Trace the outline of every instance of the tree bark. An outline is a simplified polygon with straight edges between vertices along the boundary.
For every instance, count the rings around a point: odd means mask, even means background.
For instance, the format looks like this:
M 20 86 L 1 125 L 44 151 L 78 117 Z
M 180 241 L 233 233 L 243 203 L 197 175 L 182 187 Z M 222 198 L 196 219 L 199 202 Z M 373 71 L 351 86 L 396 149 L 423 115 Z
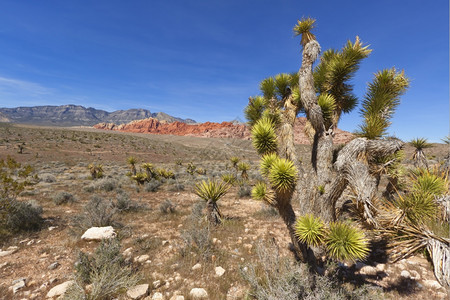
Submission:
M 207 203 L 206 208 L 207 206 L 207 218 L 209 223 L 213 225 L 220 225 L 222 216 L 219 210 L 216 202 L 211 200 L 208 200 Z

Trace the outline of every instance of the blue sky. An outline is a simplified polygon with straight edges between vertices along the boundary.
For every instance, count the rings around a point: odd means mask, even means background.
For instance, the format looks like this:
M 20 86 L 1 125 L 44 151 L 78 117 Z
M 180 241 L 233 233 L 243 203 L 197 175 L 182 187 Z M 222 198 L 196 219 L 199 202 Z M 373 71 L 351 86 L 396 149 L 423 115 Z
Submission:
M 364 95 L 367 84 L 377 70 L 394 67 L 404 70 L 411 80 L 411 85 L 395 115 L 389 133 L 406 140 L 416 137 L 426 137 L 436 142 L 449 133 L 449 5 L 447 0 L 420 1 L 410 0 L 350 1 L 296 1 L 236 0 L 175 1 L 171 0 L 135 1 L 98 0 L 94 1 L 16 1 L 2 0 L 0 14 L 0 107 L 75 104 L 112 111 L 117 109 L 146 108 L 153 112 L 163 111 L 175 116 L 203 121 L 225 121 L 237 118 L 244 119 L 242 112 L 250 96 L 257 94 L 259 82 L 266 77 L 279 73 L 297 71 L 301 62 L 299 38 L 294 38 L 292 28 L 303 15 L 317 18 L 316 36 L 323 49 L 341 48 L 348 39 L 354 40 L 356 34 L 373 49 L 371 56 L 364 61 L 353 82 L 356 95 L 361 99 Z M 339 127 L 354 132 L 361 120 L 357 109 L 342 118 Z

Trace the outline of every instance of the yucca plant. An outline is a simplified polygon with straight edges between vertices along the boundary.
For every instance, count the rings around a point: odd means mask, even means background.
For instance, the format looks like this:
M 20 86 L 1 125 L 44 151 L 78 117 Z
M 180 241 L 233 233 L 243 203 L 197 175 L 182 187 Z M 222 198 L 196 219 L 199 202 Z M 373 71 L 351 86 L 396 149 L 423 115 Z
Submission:
M 92 163 L 88 165 L 88 168 L 91 174 L 92 179 L 96 179 L 104 177 L 103 176 L 103 166 L 100 164 L 97 165 Z
M 237 166 L 240 161 L 239 157 L 233 156 L 234 157 L 230 157 L 230 162 L 231 162 L 233 167 L 236 169 L 237 169 Z
M 274 202 L 275 196 L 273 192 L 267 185 L 264 181 L 260 181 L 256 183 L 251 192 L 251 195 L 253 199 L 263 201 L 272 206 L 276 206 L 276 203 Z
M 131 171 L 132 175 L 136 175 L 137 169 L 136 171 L 136 166 L 137 162 L 138 162 L 136 158 L 132 156 L 131 156 L 127 158 L 127 162 L 130 166 Z
M 449 143 L 450 145 L 450 135 L 445 137 L 442 139 L 441 139 L 443 143 L 448 145 Z
M 143 163 L 141 166 L 142 169 L 144 169 L 149 179 L 150 178 L 156 178 L 157 176 L 156 172 L 155 172 L 153 164 L 149 163 Z
M 221 177 L 222 181 L 223 181 L 228 184 L 231 185 L 233 185 L 234 184 L 236 180 L 236 176 L 234 174 L 226 173 L 227 174 L 222 174 Z
M 319 217 L 315 217 L 311 214 L 306 215 L 298 218 L 295 227 L 295 232 L 300 242 L 305 243 L 310 246 L 318 246 L 324 243 L 326 231 L 325 225 Z
M 194 162 L 191 162 L 187 164 L 187 172 L 191 175 L 193 175 L 194 174 L 197 167 L 192 163 Z
M 241 170 L 241 175 L 242 179 L 247 180 L 248 180 L 248 173 L 247 173 L 250 168 L 250 164 L 244 162 L 240 162 L 237 166 L 237 168 L 240 172 Z
M 277 144 L 275 130 L 273 122 L 267 118 L 262 118 L 256 122 L 256 123 L 252 128 L 252 141 L 253 145 L 259 154 L 262 155 L 271 153 L 276 152 L 277 148 Z
M 300 20 L 298 20 L 297 24 L 293 27 L 295 37 L 296 36 L 301 35 L 301 44 L 303 47 L 310 41 L 315 40 L 315 35 L 311 33 L 312 29 L 314 29 L 314 24 L 316 20 L 308 17 L 309 18 L 303 18 Z
M 331 222 L 325 240 L 327 251 L 331 257 L 341 261 L 350 260 L 350 261 L 363 260 L 369 253 L 368 241 L 365 237 L 362 231 L 346 223 L 340 222 Z
M 261 157 L 260 168 L 261 174 L 265 176 L 268 176 L 270 172 L 270 170 L 272 166 L 274 161 L 278 159 L 278 155 L 275 153 L 270 153 Z
M 222 219 L 222 215 L 216 202 L 221 199 L 227 192 L 230 186 L 226 183 L 208 179 L 200 182 L 195 185 L 195 192 L 197 196 L 206 201 L 206 205 L 208 212 L 207 217 L 210 224 L 215 225 L 220 224 Z
M 150 179 L 150 178 L 147 173 L 141 172 L 137 172 L 135 176 L 134 174 L 131 178 L 136 181 L 139 185 L 143 185 L 144 183 L 149 181 Z
M 269 175 L 270 182 L 275 189 L 276 190 L 281 193 L 284 193 L 293 191 L 297 178 L 298 180 L 297 170 L 292 161 L 285 159 L 281 158 L 277 158 L 272 164 Z
M 416 167 L 420 167 L 424 166 L 428 169 L 428 165 L 426 157 L 424 151 L 424 149 L 432 147 L 432 144 L 428 143 L 427 139 L 423 138 L 415 138 L 408 143 L 415 148 L 412 158 L 414 160 L 414 164 Z

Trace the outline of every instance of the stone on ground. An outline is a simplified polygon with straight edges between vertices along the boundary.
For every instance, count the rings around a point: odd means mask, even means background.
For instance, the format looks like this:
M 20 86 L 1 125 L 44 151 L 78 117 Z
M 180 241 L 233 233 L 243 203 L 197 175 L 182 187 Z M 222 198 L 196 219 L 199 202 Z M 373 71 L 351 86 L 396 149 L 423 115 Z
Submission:
M 87 230 L 82 236 L 81 239 L 84 240 L 89 241 L 93 240 L 94 241 L 98 241 L 104 239 L 110 239 L 115 237 L 116 235 L 112 226 L 107 226 L 105 227 L 92 227 Z

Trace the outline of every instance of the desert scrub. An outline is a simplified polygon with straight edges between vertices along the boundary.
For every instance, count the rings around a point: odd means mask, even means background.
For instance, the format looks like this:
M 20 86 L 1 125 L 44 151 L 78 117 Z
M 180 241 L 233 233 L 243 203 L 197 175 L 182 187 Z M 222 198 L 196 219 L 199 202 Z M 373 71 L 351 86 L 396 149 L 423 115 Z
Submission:
M 0 221 L 0 232 L 3 229 L 12 232 L 27 231 L 38 230 L 42 227 L 44 219 L 41 217 L 43 211 L 42 207 L 38 205 L 35 201 L 25 202 L 14 199 L 10 200 L 0 199 L 0 205 L 8 202 L 6 218 L 5 217 L 4 223 Z
M 287 257 L 280 256 L 278 245 L 274 244 L 267 244 L 259 243 L 256 248 L 256 262 L 241 267 L 241 274 L 244 279 L 250 285 L 251 289 L 249 294 L 257 299 L 268 300 L 280 299 L 291 300 L 305 299 L 309 300 L 330 299 L 341 300 L 348 299 L 382 299 L 379 289 L 365 285 L 357 287 L 352 287 L 347 290 L 334 273 L 328 276 L 322 276 L 310 273 L 307 266 L 291 260 Z
M 53 201 L 56 205 L 60 205 L 70 203 L 76 202 L 77 201 L 75 197 L 72 194 L 65 191 L 60 191 L 53 196 Z
M 114 207 L 120 212 L 125 212 L 136 211 L 144 208 L 144 206 L 130 199 L 129 195 L 125 192 L 122 190 L 118 190 L 116 197 L 116 201 L 114 203 Z
M 153 179 L 144 185 L 144 190 L 147 192 L 156 192 L 158 190 L 162 183 L 158 180 Z
M 204 221 L 204 217 L 203 210 L 206 205 L 202 202 L 197 202 L 193 207 L 191 213 L 188 217 L 186 221 L 186 225 L 184 230 L 182 230 L 180 236 L 183 242 L 182 246 L 179 250 L 181 257 L 186 258 L 190 256 L 192 252 L 196 253 L 200 258 L 205 259 L 210 259 L 213 249 L 213 245 L 209 225 L 208 223 Z
M 163 214 L 170 214 L 175 213 L 176 209 L 176 205 L 172 203 L 173 202 L 169 199 L 167 199 L 161 203 L 159 207 L 160 212 Z
M 139 275 L 134 272 L 130 265 L 126 263 L 120 252 L 120 243 L 116 238 L 109 240 L 103 240 L 92 256 L 90 256 L 84 252 L 80 252 L 75 268 L 77 272 L 75 273 L 76 283 L 70 287 L 65 294 L 63 299 L 69 300 L 76 299 L 85 299 L 89 300 L 100 299 L 110 299 L 121 294 L 129 288 L 137 284 L 140 279 Z M 89 292 L 85 292 L 84 285 L 89 284 L 91 285 Z
M 91 199 L 85 206 L 82 214 L 75 217 L 73 221 L 74 227 L 83 230 L 93 227 L 117 226 L 118 224 L 114 219 L 117 210 L 112 201 L 106 200 L 94 194 Z

